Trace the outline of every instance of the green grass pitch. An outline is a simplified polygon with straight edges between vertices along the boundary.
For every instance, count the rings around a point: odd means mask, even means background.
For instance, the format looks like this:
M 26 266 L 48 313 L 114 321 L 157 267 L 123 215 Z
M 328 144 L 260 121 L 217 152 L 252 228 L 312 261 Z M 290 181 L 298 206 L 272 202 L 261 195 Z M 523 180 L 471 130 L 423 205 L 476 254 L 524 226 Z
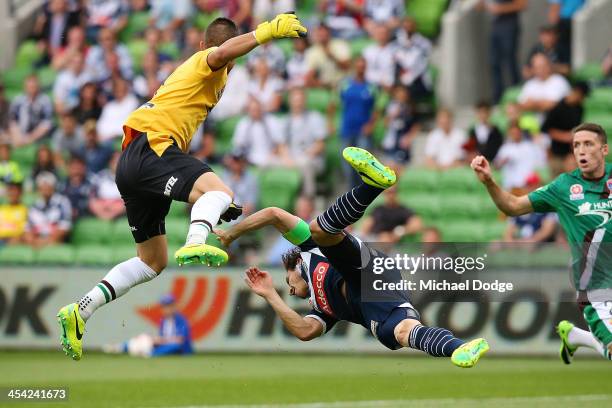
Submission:
M 46 403 L 0 403 L 8 407 L 150 407 L 206 407 L 215 405 L 272 408 L 426 407 L 585 407 L 612 407 L 612 364 L 603 360 L 579 359 L 571 366 L 564 366 L 559 360 L 539 358 L 484 358 L 475 369 L 460 369 L 452 366 L 449 360 L 420 357 L 399 353 L 381 356 L 363 355 L 322 355 L 284 354 L 258 355 L 202 354 L 192 357 L 174 357 L 155 359 L 138 359 L 125 356 L 109 356 L 88 352 L 80 362 L 71 362 L 60 352 L 0 352 L 0 387 L 67 386 L 69 390 L 69 402 L 64 404 Z

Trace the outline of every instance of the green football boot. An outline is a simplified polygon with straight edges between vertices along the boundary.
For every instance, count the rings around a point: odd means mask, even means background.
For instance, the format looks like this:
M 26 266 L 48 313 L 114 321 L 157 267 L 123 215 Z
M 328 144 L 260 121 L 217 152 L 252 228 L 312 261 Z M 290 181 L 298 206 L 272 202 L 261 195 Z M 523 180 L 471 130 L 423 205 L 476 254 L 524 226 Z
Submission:
M 573 356 L 577 349 L 577 347 L 570 345 L 568 338 L 569 332 L 575 327 L 572 323 L 566 320 L 563 320 L 557 325 L 556 330 L 561 340 L 560 353 L 560 357 L 564 364 L 568 365 L 572 363 Z
M 60 327 L 61 334 L 60 338 L 63 350 L 65 354 L 70 356 L 72 359 L 77 361 L 81 359 L 82 355 L 82 339 L 85 328 L 85 322 L 80 316 L 77 303 L 72 303 L 61 308 L 58 313 L 57 316 Z
M 356 147 L 348 147 L 343 150 L 343 157 L 358 173 L 366 184 L 382 189 L 386 189 L 394 185 L 397 179 L 394 171 L 380 162 L 369 151 Z
M 462 345 L 454 351 L 451 357 L 452 364 L 462 368 L 472 368 L 478 361 L 490 348 L 488 342 L 482 338 L 477 338 Z
M 220 266 L 226 264 L 229 258 L 227 253 L 223 250 L 214 246 L 203 244 L 192 244 L 190 245 L 186 245 L 179 249 L 175 253 L 175 258 L 179 266 L 196 263 L 211 266 Z

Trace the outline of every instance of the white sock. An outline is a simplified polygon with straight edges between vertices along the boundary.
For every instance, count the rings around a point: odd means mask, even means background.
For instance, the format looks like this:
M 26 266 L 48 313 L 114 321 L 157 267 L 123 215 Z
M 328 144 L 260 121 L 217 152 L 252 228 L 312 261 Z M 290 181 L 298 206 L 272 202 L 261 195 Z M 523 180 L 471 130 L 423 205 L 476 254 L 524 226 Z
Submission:
M 576 327 L 575 327 L 568 333 L 568 340 L 571 345 L 581 347 L 586 347 L 591 348 L 595 350 L 600 354 L 606 356 L 603 345 L 596 339 L 590 331 L 586 331 Z
M 205 244 L 208 235 L 219 220 L 220 216 L 227 210 L 232 201 L 231 197 L 227 193 L 219 191 L 212 191 L 204 194 L 194 203 L 191 213 L 191 223 L 187 237 L 186 244 Z
M 79 313 L 86 322 L 94 311 L 103 305 L 112 301 L 120 297 L 129 291 L 129 289 L 137 285 L 151 280 L 157 276 L 157 273 L 141 260 L 137 256 L 117 265 L 110 270 L 100 283 L 99 283 L 79 300 Z

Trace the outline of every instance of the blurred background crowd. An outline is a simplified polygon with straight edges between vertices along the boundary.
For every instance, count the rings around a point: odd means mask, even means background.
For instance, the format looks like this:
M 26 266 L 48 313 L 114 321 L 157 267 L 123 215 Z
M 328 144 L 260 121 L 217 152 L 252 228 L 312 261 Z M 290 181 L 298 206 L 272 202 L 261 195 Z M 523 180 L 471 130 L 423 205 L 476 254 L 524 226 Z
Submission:
M 571 71 L 571 20 L 585 0 L 548 0 L 547 22 L 531 40 L 531 52 L 524 62 L 517 57 L 521 15 L 528 7 L 528 0 L 485 0 L 478 9 L 490 17 L 491 75 L 491 95 L 473 107 L 468 119 L 436 103 L 437 48 L 441 17 L 453 1 L 439 0 L 47 0 L 39 12 L 29 38 L 20 45 L 14 67 L 1 73 L 0 93 L 0 245 L 36 248 L 51 247 L 60 260 L 62 251 L 89 262 L 93 252 L 101 263 L 110 260 L 87 245 L 111 243 L 121 245 L 131 242 L 123 204 L 114 181 L 124 119 L 142 103 L 150 99 L 172 70 L 199 50 L 206 25 L 220 15 L 233 19 L 244 33 L 278 13 L 295 10 L 309 29 L 308 38 L 267 43 L 235 63 L 221 101 L 195 135 L 189 153 L 211 165 L 233 190 L 247 215 L 265 206 L 280 206 L 308 220 L 337 193 L 357 182 L 355 173 L 341 162 L 340 151 L 349 144 L 374 150 L 401 175 L 398 186 L 385 193 L 356 229 L 367 239 L 386 242 L 411 241 L 469 241 L 546 242 L 560 239 L 555 215 L 535 215 L 502 220 L 467 166 L 475 155 L 482 154 L 497 168 L 504 187 L 519 193 L 535 189 L 560 173 L 574 169 L 570 130 L 584 120 L 587 111 L 612 107 L 612 48 L 586 73 Z M 237 243 L 235 260 L 253 255 L 276 264 L 285 244 L 257 235 Z M 184 238 L 188 208 L 174 202 L 166 224 L 171 243 L 178 247 Z

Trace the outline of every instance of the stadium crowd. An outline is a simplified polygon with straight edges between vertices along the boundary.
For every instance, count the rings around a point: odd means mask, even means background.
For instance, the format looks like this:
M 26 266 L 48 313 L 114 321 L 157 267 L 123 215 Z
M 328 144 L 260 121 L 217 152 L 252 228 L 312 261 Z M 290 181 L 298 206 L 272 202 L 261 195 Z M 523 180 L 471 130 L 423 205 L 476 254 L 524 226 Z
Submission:
M 612 83 L 612 46 L 600 64 L 604 78 L 600 83 L 570 82 L 570 18 L 585 1 L 550 0 L 548 25 L 542 27 L 526 62 L 517 58 L 520 13 L 526 8 L 526 0 L 482 1 L 482 11 L 491 15 L 493 26 L 491 33 L 493 87 L 490 100 L 475 105 L 473 126 L 465 129 L 455 124 L 452 110 L 435 106 L 432 56 L 435 40 L 420 33 L 416 20 L 407 13 L 404 0 L 324 0 L 307 2 L 310 8 L 302 18 L 309 26 L 310 36 L 290 42 L 264 44 L 233 67 L 223 98 L 194 137 L 190 153 L 219 170 L 248 215 L 258 208 L 261 194 L 257 175 L 263 169 L 280 167 L 300 172 L 300 185 L 294 208 L 306 218 L 312 213 L 317 199 L 334 187 L 333 162 L 343 146 L 352 145 L 375 149 L 400 172 L 412 162 L 437 171 L 466 166 L 474 155 L 482 154 L 501 170 L 504 187 L 521 191 L 539 184 L 542 171 L 553 176 L 576 167 L 571 152 L 571 129 L 583 120 L 585 99 L 591 87 Z M 142 103 L 148 100 L 176 66 L 199 50 L 205 26 L 217 16 L 231 17 L 244 32 L 280 12 L 307 7 L 293 0 L 47 0 L 33 27 L 31 42 L 38 50 L 32 73 L 24 78 L 21 93 L 10 95 L 0 86 L 0 188 L 4 202 L 0 207 L 0 241 L 8 244 L 23 243 L 37 247 L 68 241 L 73 224 L 84 216 L 114 221 L 126 212 L 114 181 L 124 119 Z M 393 242 L 421 232 L 439 237 L 439 231 L 428 229 L 417 213 L 400 202 L 393 189 L 386 194 L 383 203 L 361 225 L 362 232 L 373 239 Z M 512 220 L 504 239 L 551 239 L 552 234 L 536 233 L 541 228 L 550 228 L 548 220 Z M 14 150 L 36 145 L 34 165 L 29 169 L 11 158 Z M 504 100 L 508 88 L 521 84 L 516 100 Z M 219 137 L 226 123 L 234 124 L 229 140 Z M 424 150 L 415 148 L 415 139 L 426 132 Z M 356 175 L 346 166 L 344 180 L 354 184 Z M 42 70 L 54 72 L 52 81 L 40 76 Z M 321 103 L 311 102 L 316 95 L 329 96 Z M 36 196 L 26 207 L 24 193 Z M 509 67 L 509 80 L 504 80 L 503 67 Z M 271 251 L 280 252 L 275 244 Z

